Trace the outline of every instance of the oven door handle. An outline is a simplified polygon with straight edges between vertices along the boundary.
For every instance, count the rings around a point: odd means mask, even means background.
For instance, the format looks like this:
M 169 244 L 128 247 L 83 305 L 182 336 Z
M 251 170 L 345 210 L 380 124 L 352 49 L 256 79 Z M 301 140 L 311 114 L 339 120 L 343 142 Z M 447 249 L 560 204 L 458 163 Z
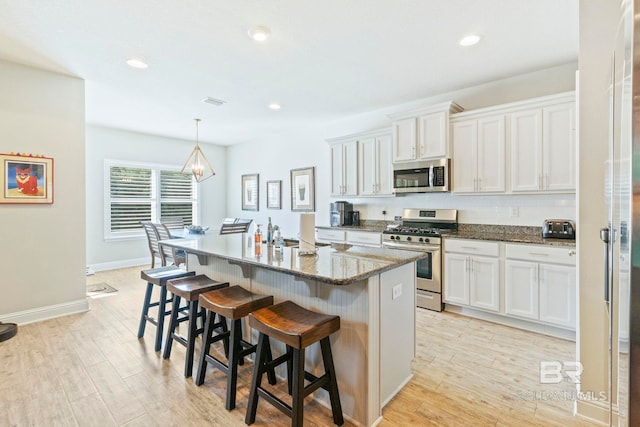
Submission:
M 400 249 L 424 252 L 431 252 L 440 251 L 441 247 L 437 245 L 417 245 L 414 247 L 408 247 L 408 245 L 389 242 L 384 242 L 382 246 L 387 247 Z

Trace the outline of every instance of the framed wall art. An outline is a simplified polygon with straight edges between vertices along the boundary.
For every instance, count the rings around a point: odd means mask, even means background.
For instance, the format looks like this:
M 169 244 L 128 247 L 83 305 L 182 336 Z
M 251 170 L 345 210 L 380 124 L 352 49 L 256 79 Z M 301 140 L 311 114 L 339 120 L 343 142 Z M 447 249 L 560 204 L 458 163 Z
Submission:
M 259 210 L 259 174 L 247 174 L 242 176 L 242 210 L 246 210 L 257 211 Z
M 282 209 L 281 192 L 281 180 L 272 180 L 267 182 L 267 209 Z
M 292 169 L 290 173 L 291 175 L 291 211 L 308 212 L 315 212 L 315 167 L 307 167 L 309 168 Z
M 41 156 L 13 154 L 0 154 L 0 169 L 1 173 L 0 180 L 0 203 L 7 204 L 53 204 L 53 159 Z

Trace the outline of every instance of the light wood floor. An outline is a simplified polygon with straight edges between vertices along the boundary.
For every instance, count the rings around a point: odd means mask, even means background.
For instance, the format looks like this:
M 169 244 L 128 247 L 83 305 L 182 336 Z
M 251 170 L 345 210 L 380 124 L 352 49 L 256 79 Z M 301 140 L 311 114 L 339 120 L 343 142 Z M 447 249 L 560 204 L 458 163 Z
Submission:
M 154 326 L 149 325 L 144 340 L 136 337 L 144 287 L 137 267 L 98 273 L 87 278 L 87 284 L 105 282 L 119 290 L 116 295 L 90 300 L 90 312 L 20 326 L 16 337 L 0 344 L 0 425 L 15 426 L 178 426 L 243 426 L 252 364 L 247 362 L 240 370 L 237 409 L 228 413 L 224 408 L 225 385 L 222 374 L 216 370 L 208 371 L 205 383 L 199 387 L 183 377 L 184 347 L 174 344 L 171 360 L 163 360 L 160 354 L 153 351 Z M 418 309 L 418 354 L 413 364 L 415 377 L 383 410 L 384 419 L 379 426 L 527 426 L 558 426 L 591 425 L 572 416 L 572 384 L 539 384 L 539 361 L 574 359 L 574 343 L 448 313 L 439 313 Z M 289 419 L 261 400 L 255 426 L 285 426 L 290 424 Z M 332 426 L 330 410 L 312 402 L 305 407 L 305 426 Z

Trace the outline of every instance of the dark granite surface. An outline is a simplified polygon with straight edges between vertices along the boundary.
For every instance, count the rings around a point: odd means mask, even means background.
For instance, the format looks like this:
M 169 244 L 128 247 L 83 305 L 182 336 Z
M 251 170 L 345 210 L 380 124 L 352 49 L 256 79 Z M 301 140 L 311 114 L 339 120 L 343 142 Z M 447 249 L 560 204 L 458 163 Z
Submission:
M 501 241 L 509 243 L 520 243 L 539 244 L 555 246 L 576 247 L 576 240 L 560 239 L 543 239 L 541 236 L 542 228 L 534 226 L 516 226 L 498 225 L 476 224 L 458 224 L 458 232 L 448 234 L 444 237 L 448 238 L 471 239 L 480 240 Z
M 345 250 L 339 250 L 330 246 L 318 247 L 315 255 L 299 255 L 297 247 L 285 247 L 282 252 L 276 251 L 274 246 L 260 245 L 260 250 L 256 252 L 256 247 L 251 236 L 239 234 L 228 235 L 206 234 L 200 238 L 163 240 L 162 244 L 182 249 L 191 254 L 210 256 L 228 260 L 230 263 L 245 264 L 264 268 L 333 285 L 348 285 L 428 256 L 428 254 L 423 252 L 346 245 Z

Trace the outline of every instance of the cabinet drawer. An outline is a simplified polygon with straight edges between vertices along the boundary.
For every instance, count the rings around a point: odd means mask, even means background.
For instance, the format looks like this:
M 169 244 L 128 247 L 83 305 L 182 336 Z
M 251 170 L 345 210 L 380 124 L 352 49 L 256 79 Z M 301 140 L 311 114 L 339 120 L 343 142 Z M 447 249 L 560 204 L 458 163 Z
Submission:
M 444 246 L 446 252 L 455 252 L 497 257 L 499 255 L 499 242 L 494 242 L 475 240 L 453 239 L 445 239 Z
M 511 259 L 518 259 L 522 260 L 547 263 L 571 265 L 575 265 L 576 261 L 576 249 L 572 247 L 552 247 L 541 245 L 530 245 L 508 244 L 506 246 L 506 258 Z
M 349 243 L 366 245 L 375 246 L 381 246 L 381 233 L 360 231 L 346 231 L 346 241 Z
M 333 242 L 345 242 L 345 230 L 320 229 L 316 229 L 316 239 L 321 240 Z

